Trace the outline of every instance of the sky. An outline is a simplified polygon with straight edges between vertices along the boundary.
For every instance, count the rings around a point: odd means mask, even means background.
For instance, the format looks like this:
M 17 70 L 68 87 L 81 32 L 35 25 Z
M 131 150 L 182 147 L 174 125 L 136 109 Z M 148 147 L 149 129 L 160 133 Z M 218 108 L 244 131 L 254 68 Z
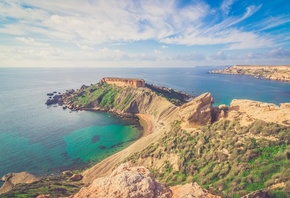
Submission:
M 0 67 L 182 67 L 245 64 L 270 65 L 290 65 L 290 0 L 284 0 L 49 0 L 0 0 Z

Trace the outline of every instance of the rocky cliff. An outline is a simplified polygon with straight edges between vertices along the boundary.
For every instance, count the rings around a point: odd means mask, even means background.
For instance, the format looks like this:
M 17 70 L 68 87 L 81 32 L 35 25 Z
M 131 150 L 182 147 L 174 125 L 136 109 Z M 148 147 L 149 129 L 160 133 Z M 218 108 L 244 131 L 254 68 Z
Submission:
M 290 66 L 261 66 L 237 65 L 233 65 L 235 66 L 224 68 L 226 69 L 218 70 L 214 70 L 209 72 L 209 73 L 218 74 L 225 74 L 244 75 L 249 75 L 258 78 L 273 80 L 283 81 L 290 82 Z
M 113 84 L 118 86 L 122 86 L 137 87 L 145 87 L 145 81 L 142 79 L 125 78 L 108 77 L 104 77 L 106 78 L 102 78 L 100 82 L 103 83 Z

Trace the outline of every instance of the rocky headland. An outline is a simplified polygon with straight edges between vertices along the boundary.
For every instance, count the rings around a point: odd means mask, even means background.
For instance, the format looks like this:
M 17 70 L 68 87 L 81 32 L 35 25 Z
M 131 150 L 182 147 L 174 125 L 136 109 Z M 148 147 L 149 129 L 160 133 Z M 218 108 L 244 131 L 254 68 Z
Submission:
M 111 112 L 123 116 L 137 116 L 146 130 L 141 138 L 125 149 L 107 158 L 81 173 L 83 177 L 81 181 L 85 186 L 78 192 L 73 194 L 69 197 L 219 197 L 257 197 L 261 196 L 276 197 L 285 197 L 290 196 L 290 103 L 284 103 L 279 106 L 272 104 L 248 100 L 233 100 L 230 106 L 222 105 L 213 108 L 213 98 L 209 92 L 195 97 L 168 88 L 151 85 L 139 86 L 114 83 L 110 80 L 110 84 L 103 81 L 94 85 L 88 86 L 82 86 L 79 90 L 68 91 L 62 95 L 58 103 L 72 110 L 98 110 Z M 50 194 L 54 189 L 49 189 L 41 194 Z
M 256 78 L 266 79 L 273 80 L 281 81 L 290 82 L 290 65 L 284 66 L 271 66 L 241 65 L 233 65 L 235 66 L 228 67 L 224 69 L 211 71 L 208 73 L 217 74 L 225 74 L 244 75 L 248 75 L 253 76 Z

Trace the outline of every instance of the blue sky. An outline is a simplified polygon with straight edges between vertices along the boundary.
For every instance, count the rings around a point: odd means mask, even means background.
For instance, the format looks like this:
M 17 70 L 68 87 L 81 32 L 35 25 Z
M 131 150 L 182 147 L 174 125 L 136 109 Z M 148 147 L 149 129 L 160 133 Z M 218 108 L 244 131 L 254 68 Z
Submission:
M 63 0 L 59 1 L 31 0 L 1 0 L 0 5 L 0 67 L 111 67 L 184 67 L 210 65 L 257 64 L 270 65 L 290 65 L 290 0 L 284 0 L 184 0 Z

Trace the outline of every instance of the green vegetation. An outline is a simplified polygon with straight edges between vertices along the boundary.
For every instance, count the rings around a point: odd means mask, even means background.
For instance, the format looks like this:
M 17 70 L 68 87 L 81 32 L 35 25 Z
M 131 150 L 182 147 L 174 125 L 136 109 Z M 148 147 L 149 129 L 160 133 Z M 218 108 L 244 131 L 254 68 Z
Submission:
M 83 184 L 79 182 L 73 182 L 68 180 L 68 177 L 61 175 L 59 176 L 52 176 L 46 177 L 38 181 L 31 184 L 19 184 L 14 187 L 11 191 L 5 194 L 1 195 L 1 198 L 9 198 L 14 197 L 25 198 L 29 198 L 36 197 L 41 194 L 50 194 L 50 198 L 62 197 L 66 197 L 74 194 L 79 191 L 82 186 L 83 188 Z
M 81 92 L 74 96 L 69 99 L 73 103 L 71 104 L 77 105 L 81 107 L 92 107 L 95 105 L 99 105 L 100 107 L 109 108 L 113 108 L 115 100 L 119 92 L 120 88 L 116 86 L 103 83 L 105 84 L 99 85 L 92 85 L 85 89 Z
M 179 106 L 187 102 L 186 100 L 189 99 L 190 96 L 181 92 L 173 90 L 173 89 L 164 88 L 160 87 L 154 85 L 146 84 L 146 86 L 158 95 L 162 97 L 167 99 L 169 101 L 177 106 Z
M 286 191 L 290 186 L 290 128 L 272 123 L 267 123 L 257 120 L 252 125 L 245 127 L 241 127 L 238 121 L 228 121 L 224 120 L 203 127 L 191 133 L 186 132 L 180 128 L 180 122 L 175 122 L 171 131 L 164 135 L 164 137 L 156 143 L 151 145 L 141 152 L 135 154 L 126 160 L 136 161 L 139 158 L 144 158 L 151 157 L 160 159 L 167 154 L 174 154 L 179 157 L 178 166 L 178 170 L 174 170 L 169 161 L 165 161 L 163 168 L 153 170 L 154 176 L 160 181 L 168 185 L 175 185 L 195 181 L 205 188 L 210 189 L 213 193 L 218 194 L 224 197 L 240 197 L 248 193 L 268 187 L 278 183 L 284 182 L 287 187 L 282 187 L 268 191 L 274 197 L 290 197 L 290 190 Z

